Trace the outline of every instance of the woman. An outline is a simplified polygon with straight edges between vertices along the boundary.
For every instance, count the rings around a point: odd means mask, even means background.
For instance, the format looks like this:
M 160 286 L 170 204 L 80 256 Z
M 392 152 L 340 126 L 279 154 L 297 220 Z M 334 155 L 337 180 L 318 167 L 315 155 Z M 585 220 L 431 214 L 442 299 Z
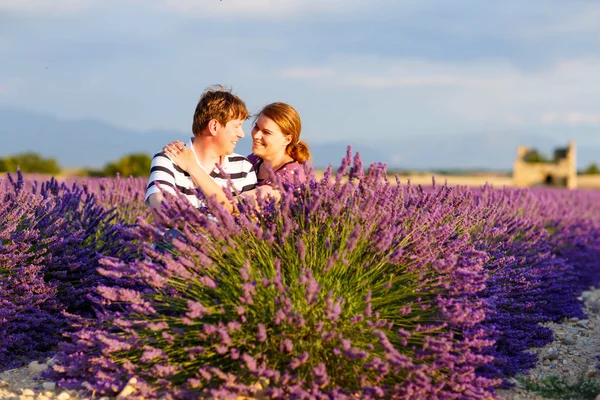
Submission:
M 257 188 L 242 194 L 251 197 L 270 195 L 279 200 L 281 187 L 276 186 L 275 182 L 269 174 L 269 168 L 275 174 L 284 185 L 288 185 L 306 181 L 303 164 L 310 159 L 310 152 L 305 142 L 300 141 L 301 123 L 300 117 L 295 109 L 286 103 L 276 102 L 264 107 L 259 113 L 254 123 L 251 135 L 253 140 L 252 153 L 247 157 L 253 165 L 257 176 Z M 178 167 L 189 173 L 196 185 L 208 196 L 215 195 L 218 201 L 222 204 L 232 213 L 236 207 L 227 198 L 225 192 L 218 186 L 198 163 L 192 151 L 186 148 L 182 142 L 172 142 L 163 149 Z

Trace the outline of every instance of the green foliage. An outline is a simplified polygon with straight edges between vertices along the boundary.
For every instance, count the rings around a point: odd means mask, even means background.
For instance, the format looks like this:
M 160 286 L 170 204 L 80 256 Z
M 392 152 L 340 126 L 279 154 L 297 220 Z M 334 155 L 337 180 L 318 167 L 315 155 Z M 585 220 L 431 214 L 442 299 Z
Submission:
M 142 153 L 135 153 L 123 157 L 116 162 L 107 164 L 105 167 L 104 171 L 107 176 L 113 176 L 119 173 L 122 177 L 127 177 L 131 176 L 136 177 L 149 175 L 151 164 L 151 158 L 149 155 Z
M 600 169 L 596 163 L 592 163 L 586 167 L 587 168 L 582 171 L 582 174 L 587 175 L 595 175 L 600 174 Z
M 104 168 L 99 170 L 89 169 L 83 171 L 83 175 L 93 177 L 113 177 L 118 174 L 123 178 L 134 177 L 145 177 L 149 176 L 152 158 L 150 156 L 144 153 L 134 153 L 123 157 L 117 161 L 106 164 Z
M 523 161 L 527 162 L 528 163 L 547 163 L 551 161 L 544 155 L 536 150 L 531 150 L 523 157 Z
M 567 382 L 563 376 L 552 376 L 544 378 L 538 383 L 520 375 L 517 379 L 526 389 L 536 393 L 546 398 L 559 399 L 595 399 L 597 394 L 600 393 L 600 380 L 580 376 L 575 382 Z
M 38 153 L 28 152 L 4 158 L 0 158 L 0 172 L 16 172 L 17 168 L 20 168 L 21 172 L 26 173 L 58 174 L 60 172 L 60 168 L 56 160 L 49 158 L 43 158 Z

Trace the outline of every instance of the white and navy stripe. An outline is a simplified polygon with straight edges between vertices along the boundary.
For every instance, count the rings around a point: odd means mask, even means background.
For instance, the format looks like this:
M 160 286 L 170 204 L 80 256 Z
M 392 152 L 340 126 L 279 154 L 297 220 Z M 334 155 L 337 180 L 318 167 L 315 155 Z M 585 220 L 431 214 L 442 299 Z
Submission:
M 197 207 L 203 206 L 196 195 L 196 187 L 190 175 L 175 165 L 171 159 L 163 152 L 156 153 L 152 160 L 150 176 L 145 197 L 146 204 L 151 194 L 160 192 L 161 189 L 173 194 L 178 191 L 184 194 L 191 204 Z M 222 188 L 227 188 L 231 179 L 233 187 L 238 193 L 254 189 L 257 181 L 254 167 L 245 157 L 236 153 L 223 157 L 223 161 L 220 167 L 224 170 L 224 175 L 217 167 L 209 174 L 214 181 Z M 193 151 L 190 140 L 187 146 Z

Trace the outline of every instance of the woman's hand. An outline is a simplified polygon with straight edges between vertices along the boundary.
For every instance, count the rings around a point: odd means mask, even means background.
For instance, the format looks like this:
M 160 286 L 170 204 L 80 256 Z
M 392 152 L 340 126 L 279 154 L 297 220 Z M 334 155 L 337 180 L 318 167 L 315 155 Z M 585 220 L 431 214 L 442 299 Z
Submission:
M 197 164 L 196 158 L 194 154 L 190 149 L 186 148 L 182 142 L 178 141 L 174 141 L 163 147 L 163 150 L 168 157 L 180 168 L 185 171 L 189 173 L 193 167 Z

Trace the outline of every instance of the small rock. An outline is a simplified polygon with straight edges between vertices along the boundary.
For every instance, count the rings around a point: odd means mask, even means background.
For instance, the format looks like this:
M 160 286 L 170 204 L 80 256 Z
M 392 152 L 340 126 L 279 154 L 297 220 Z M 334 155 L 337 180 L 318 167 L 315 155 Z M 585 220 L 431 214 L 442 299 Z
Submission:
M 46 395 L 42 394 L 41 394 L 35 399 L 38 400 L 50 400 L 50 397 Z
M 8 382 L 4 380 L 0 380 L 0 388 L 4 388 L 9 386 L 9 383 Z
M 137 379 L 133 376 L 127 383 L 125 386 L 117 396 L 117 399 L 126 399 L 126 398 L 137 390 L 134 386 L 137 382 Z
M 56 383 L 54 382 L 44 382 L 42 385 L 43 388 L 48 391 L 54 391 L 56 388 Z
M 22 392 L 22 396 L 34 396 L 35 394 L 35 392 L 33 390 L 29 389 L 23 389 Z
M 71 397 L 69 393 L 65 392 L 61 392 L 56 398 L 59 400 L 67 400 Z
M 545 366 L 549 366 L 551 362 L 550 361 L 549 359 L 545 359 L 543 362 L 544 367 Z
M 545 354 L 544 353 L 544 358 L 548 360 L 556 360 L 558 357 L 559 356 L 558 351 L 552 349 Z
M 582 328 L 587 329 L 588 327 L 588 320 L 581 320 L 577 322 L 576 325 Z
M 48 368 L 49 367 L 45 364 L 44 363 L 40 364 L 36 361 L 32 361 L 34 362 L 29 363 L 28 368 L 29 371 L 34 374 L 39 374 L 42 372 L 47 370 Z
M 568 335 L 564 337 L 563 340 L 562 340 L 564 344 L 569 345 L 574 345 L 576 342 L 572 335 Z

